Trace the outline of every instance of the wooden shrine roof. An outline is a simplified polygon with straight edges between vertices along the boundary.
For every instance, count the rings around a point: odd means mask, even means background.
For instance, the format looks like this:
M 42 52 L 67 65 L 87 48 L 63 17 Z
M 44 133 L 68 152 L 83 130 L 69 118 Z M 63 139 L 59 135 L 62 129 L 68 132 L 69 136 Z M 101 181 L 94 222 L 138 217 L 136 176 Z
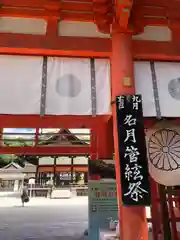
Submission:
M 24 164 L 24 167 L 20 166 L 18 163 L 12 162 L 6 165 L 5 167 L 1 168 L 0 169 L 0 173 L 11 173 L 9 174 L 14 173 L 35 173 L 36 171 L 36 165 L 35 165 L 31 163 L 26 161 Z
M 110 32 L 112 23 L 115 22 L 123 28 L 127 28 L 129 26 L 138 29 L 146 25 L 167 25 L 170 23 L 175 24 L 180 18 L 180 1 L 174 0 L 127 0 L 122 1 L 114 0 L 1 0 L 0 5 L 0 16 L 26 17 L 35 18 L 39 18 L 48 19 L 53 17 L 53 19 L 61 20 L 80 21 L 91 22 L 95 22 L 100 31 L 105 32 Z
M 79 138 L 77 135 L 79 134 L 75 134 L 73 133 L 68 129 L 60 129 L 57 133 L 49 137 L 47 140 L 43 141 L 43 145 L 60 145 L 58 146 L 65 145 L 69 145 L 67 146 L 76 145 L 87 145 L 89 143 L 90 139 L 90 134 L 85 134 L 83 135 L 88 135 L 89 138 L 87 142 L 86 138 L 85 140 L 82 139 L 84 136 L 79 133 L 80 134 Z
M 37 18 L 48 19 L 53 17 L 53 19 L 62 20 L 77 21 L 92 22 L 96 23 L 99 30 L 103 32 L 110 32 L 112 24 L 115 22 L 123 28 L 129 27 L 138 30 L 142 27 L 146 25 L 168 25 L 170 22 L 174 24 L 180 19 L 180 1 L 174 0 L 127 0 L 122 1 L 114 0 L 1 0 L 0 16 L 23 17 Z
M 112 33 L 112 27 L 123 32 L 130 31 L 134 34 L 142 34 L 145 26 L 166 26 L 172 31 L 172 40 L 178 42 L 172 45 L 172 41 L 167 42 L 149 41 L 144 41 L 142 38 L 137 41 L 133 41 L 133 58 L 135 59 L 180 60 L 179 36 L 180 4 L 180 0 L 0 0 L 0 17 L 7 17 L 14 21 L 14 18 L 26 18 L 43 19 L 46 30 L 42 35 L 35 34 L 0 30 L 0 54 L 6 54 L 41 55 L 87 57 L 110 57 L 112 48 L 110 36 L 103 38 L 96 36 L 88 37 L 84 35 L 71 35 L 61 34 L 61 29 L 62 25 L 59 25 L 59 21 L 71 21 L 95 23 L 99 32 L 110 34 Z

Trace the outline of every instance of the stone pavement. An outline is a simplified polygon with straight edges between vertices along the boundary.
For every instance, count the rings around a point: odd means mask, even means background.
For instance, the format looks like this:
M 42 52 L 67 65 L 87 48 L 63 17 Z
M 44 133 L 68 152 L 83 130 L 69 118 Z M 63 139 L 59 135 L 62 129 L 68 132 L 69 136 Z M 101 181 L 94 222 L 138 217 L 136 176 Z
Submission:
M 84 232 L 88 225 L 88 201 L 87 197 L 78 197 L 71 199 L 57 199 L 35 198 L 31 199 L 29 203 L 26 204 L 24 208 L 21 206 L 21 202 L 19 197 L 0 197 L 0 240 L 87 240 L 87 237 L 84 236 Z M 149 209 L 147 209 L 147 216 L 151 215 Z
M 5 240 L 71 240 L 84 240 L 87 238 L 83 234 L 88 225 L 88 215 L 87 198 L 64 200 L 37 199 L 32 199 L 24 208 L 20 207 L 20 199 L 12 199 L 0 199 L 0 206 L 3 202 L 3 207 L 0 208 L 0 239 Z
M 73 197 L 75 198 L 65 199 L 58 199 L 40 198 L 32 198 L 29 203 L 26 204 L 27 207 L 33 206 L 35 207 L 40 206 L 38 207 L 49 206 L 74 206 L 83 205 L 88 206 L 88 198 L 86 197 Z M 0 197 L 0 208 L 3 207 L 16 207 L 21 206 L 21 203 L 20 196 L 18 197 Z

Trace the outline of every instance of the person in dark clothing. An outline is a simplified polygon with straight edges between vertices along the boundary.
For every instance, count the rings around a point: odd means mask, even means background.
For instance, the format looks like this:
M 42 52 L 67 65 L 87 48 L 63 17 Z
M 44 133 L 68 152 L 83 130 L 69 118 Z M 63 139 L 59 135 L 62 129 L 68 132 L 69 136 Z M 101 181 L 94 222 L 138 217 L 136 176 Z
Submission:
M 21 197 L 22 206 L 24 207 L 24 203 L 26 202 L 30 202 L 29 201 L 28 193 L 26 188 L 23 188 L 22 192 Z

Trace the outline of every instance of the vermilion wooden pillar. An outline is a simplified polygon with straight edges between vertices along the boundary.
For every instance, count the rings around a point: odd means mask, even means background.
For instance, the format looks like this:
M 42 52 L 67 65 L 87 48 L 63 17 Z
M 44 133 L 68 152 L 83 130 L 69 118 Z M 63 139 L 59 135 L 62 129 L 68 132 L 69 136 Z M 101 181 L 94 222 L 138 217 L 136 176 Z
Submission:
M 111 67 L 111 71 L 112 80 L 111 78 L 112 90 L 112 102 L 114 101 L 117 95 L 126 94 L 133 94 L 135 91 L 133 77 L 133 71 L 132 48 L 131 49 L 132 41 L 132 36 L 127 33 L 121 33 L 113 32 L 112 35 L 112 48 Z M 112 108 L 113 110 L 113 120 L 114 142 L 115 154 L 116 170 L 117 186 L 118 200 L 120 212 L 119 211 L 120 225 L 120 235 L 121 233 L 120 240 L 148 240 L 148 233 L 146 217 L 145 208 L 143 207 L 126 207 L 122 205 L 121 199 L 120 176 L 120 169 L 118 147 L 118 136 L 117 132 L 116 111 L 116 105 L 113 103 Z
M 100 123 L 98 127 L 96 127 L 96 131 L 97 141 L 97 151 L 98 159 L 113 159 L 113 135 L 112 130 L 113 128 L 112 123 L 112 119 L 108 120 L 110 121 L 104 123 Z
M 97 135 L 95 129 L 91 129 L 90 142 L 91 147 L 90 160 L 97 160 L 98 156 L 97 151 Z
M 160 208 L 160 198 L 158 188 L 158 184 L 151 178 L 150 177 L 151 189 L 151 194 L 152 200 L 151 213 L 153 229 L 153 240 L 158 240 L 160 235 L 162 235 L 161 226 L 162 222 L 162 218 Z

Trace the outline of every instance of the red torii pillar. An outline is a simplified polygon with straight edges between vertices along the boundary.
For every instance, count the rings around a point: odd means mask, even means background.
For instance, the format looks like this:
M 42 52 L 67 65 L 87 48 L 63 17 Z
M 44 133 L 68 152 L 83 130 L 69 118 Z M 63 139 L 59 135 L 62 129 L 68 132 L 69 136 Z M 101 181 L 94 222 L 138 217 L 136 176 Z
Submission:
M 112 48 L 111 65 L 112 103 L 116 98 L 116 96 L 124 94 L 131 94 L 135 93 L 133 68 L 132 47 L 132 35 L 128 33 L 112 32 Z M 122 205 L 121 196 L 120 175 L 120 171 L 118 143 L 117 125 L 116 118 L 116 104 L 113 103 L 112 107 L 113 111 L 113 122 L 114 140 L 115 156 L 116 170 L 117 186 L 118 202 L 119 206 L 120 232 L 120 240 L 148 240 L 148 232 L 146 216 L 145 207 L 127 207 Z

